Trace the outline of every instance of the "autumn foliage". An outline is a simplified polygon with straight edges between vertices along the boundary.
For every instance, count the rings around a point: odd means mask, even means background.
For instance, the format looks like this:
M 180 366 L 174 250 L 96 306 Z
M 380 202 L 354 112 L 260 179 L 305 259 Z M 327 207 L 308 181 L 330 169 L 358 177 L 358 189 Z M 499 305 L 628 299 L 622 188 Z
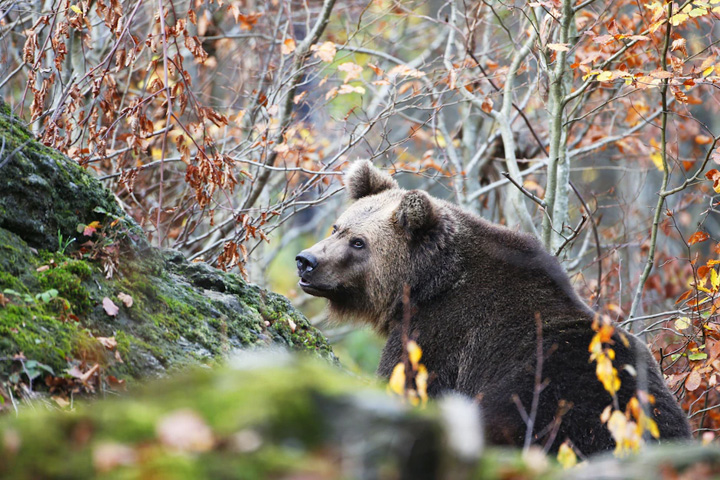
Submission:
M 36 136 L 96 173 L 159 246 L 179 248 L 193 260 L 203 259 L 225 270 L 235 269 L 261 283 L 268 262 L 304 234 L 324 232 L 340 202 L 340 172 L 346 161 L 367 156 L 413 184 L 478 212 L 486 218 L 533 233 L 562 260 L 580 292 L 599 312 L 596 338 L 588 352 L 608 393 L 617 392 L 617 370 L 608 338 L 616 321 L 647 340 L 698 435 L 711 441 L 720 427 L 720 299 L 717 206 L 720 193 L 720 162 L 717 88 L 720 83 L 720 51 L 712 37 L 720 15 L 720 0 L 671 2 L 649 1 L 544 0 L 511 4 L 500 2 L 300 2 L 185 1 L 61 0 L 45 10 L 28 12 L 16 1 L 0 7 L 0 55 L 5 68 L 0 74 L 0 90 L 14 111 L 30 124 Z M 611 408 L 606 419 L 622 449 L 636 445 L 627 438 L 656 430 L 633 403 L 625 413 Z M 418 347 L 403 365 L 406 385 L 413 374 L 415 398 L 424 399 Z

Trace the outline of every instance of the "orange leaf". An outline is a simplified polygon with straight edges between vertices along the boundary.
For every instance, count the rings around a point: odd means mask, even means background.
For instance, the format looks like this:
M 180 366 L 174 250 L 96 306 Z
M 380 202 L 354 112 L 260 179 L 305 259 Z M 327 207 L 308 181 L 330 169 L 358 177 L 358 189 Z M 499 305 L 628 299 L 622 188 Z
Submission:
M 294 40 L 295 39 L 289 38 L 285 40 L 281 46 L 281 52 L 284 56 L 285 55 L 292 53 L 296 48 L 296 44 Z
M 676 304 L 681 302 L 686 299 L 691 295 L 692 291 L 693 290 L 689 290 L 685 292 L 677 299 Z
M 706 241 L 709 237 L 710 236 L 706 233 L 701 231 L 698 231 L 693 234 L 688 241 L 688 244 L 691 245 L 702 242 Z

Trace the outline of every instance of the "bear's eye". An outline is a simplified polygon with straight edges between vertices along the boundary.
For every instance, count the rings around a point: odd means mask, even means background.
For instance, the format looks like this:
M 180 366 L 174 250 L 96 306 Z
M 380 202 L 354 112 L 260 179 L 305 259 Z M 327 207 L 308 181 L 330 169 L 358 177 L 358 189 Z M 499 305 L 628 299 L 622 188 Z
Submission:
M 337 231 L 338 230 L 337 225 L 333 225 L 331 235 L 334 235 Z
M 352 248 L 360 249 L 364 248 L 365 244 L 363 240 L 359 239 L 354 239 L 350 241 Z

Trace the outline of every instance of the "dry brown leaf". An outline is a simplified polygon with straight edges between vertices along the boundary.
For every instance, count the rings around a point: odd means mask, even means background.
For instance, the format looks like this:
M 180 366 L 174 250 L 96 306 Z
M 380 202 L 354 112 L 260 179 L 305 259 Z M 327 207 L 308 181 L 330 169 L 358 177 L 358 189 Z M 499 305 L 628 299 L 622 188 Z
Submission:
M 114 304 L 112 300 L 107 297 L 104 297 L 102 303 L 104 309 L 106 313 L 110 316 L 116 316 L 119 312 L 119 308 Z
M 562 43 L 559 43 L 555 44 L 547 44 L 547 47 L 551 50 L 560 52 L 569 51 L 569 44 Z
M 686 390 L 690 391 L 694 391 L 700 386 L 702 379 L 698 371 L 694 369 L 689 375 L 686 380 L 685 385 Z
M 281 46 L 281 52 L 284 56 L 285 55 L 289 54 L 295 51 L 296 48 L 296 44 L 294 40 L 295 39 L 289 38 L 285 40 Z
M 346 72 L 346 76 L 343 83 L 348 83 L 356 79 L 360 78 L 362 73 L 363 69 L 362 67 L 352 62 L 347 62 L 338 66 L 338 70 Z
M 209 450 L 213 447 L 214 441 L 213 434 L 210 428 L 200 416 L 192 410 L 186 409 L 182 409 L 171 413 L 160 419 L 156 427 L 156 433 L 161 443 L 166 446 L 184 452 L 204 452 Z
M 323 61 L 328 63 L 332 62 L 337 52 L 334 42 L 327 41 L 329 42 L 325 42 L 319 46 L 314 44 L 311 48 L 311 51 L 313 51 L 315 56 L 319 58 Z
M 117 346 L 118 345 L 117 340 L 113 337 L 96 337 L 99 342 L 109 350 L 114 350 Z
M 128 294 L 121 292 L 117 294 L 117 296 L 119 300 L 121 300 L 125 306 L 129 308 L 133 306 L 133 297 Z
M 92 455 L 93 465 L 97 471 L 103 473 L 108 472 L 120 466 L 126 466 L 134 464 L 137 460 L 137 455 L 133 448 L 123 444 L 112 442 L 102 442 L 93 447 Z

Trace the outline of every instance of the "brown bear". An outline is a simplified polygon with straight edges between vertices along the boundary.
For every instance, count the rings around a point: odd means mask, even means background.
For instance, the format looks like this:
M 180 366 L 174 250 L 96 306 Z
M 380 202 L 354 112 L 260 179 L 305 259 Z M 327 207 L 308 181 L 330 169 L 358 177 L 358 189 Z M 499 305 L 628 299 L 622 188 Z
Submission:
M 403 354 L 403 313 L 408 302 L 403 300 L 403 286 L 409 286 L 412 312 L 409 335 L 423 348 L 423 361 L 432 377 L 427 390 L 431 397 L 453 390 L 480 401 L 486 437 L 490 443 L 523 446 L 528 429 L 521 410 L 530 412 L 535 390 L 539 330 L 542 338 L 542 380 L 531 440 L 555 452 L 566 438 L 584 455 L 613 448 L 615 443 L 600 415 L 614 401 L 597 377 L 595 362 L 590 362 L 588 347 L 595 333 L 593 329 L 594 312 L 579 298 L 558 261 L 533 237 L 491 223 L 452 204 L 430 196 L 422 191 L 401 189 L 393 178 L 364 161 L 357 161 L 346 174 L 346 188 L 353 203 L 337 220 L 332 235 L 296 256 L 301 288 L 307 293 L 328 299 L 330 316 L 338 321 L 358 319 L 369 323 L 388 337 L 377 373 L 387 379 Z M 655 398 L 648 408 L 657 424 L 661 439 L 685 439 L 691 436 L 688 420 L 664 382 L 662 374 L 646 345 L 617 326 L 610 343 L 616 355 L 613 363 L 620 373 L 621 387 L 617 394 L 618 406 L 624 411 L 629 400 L 642 388 Z

